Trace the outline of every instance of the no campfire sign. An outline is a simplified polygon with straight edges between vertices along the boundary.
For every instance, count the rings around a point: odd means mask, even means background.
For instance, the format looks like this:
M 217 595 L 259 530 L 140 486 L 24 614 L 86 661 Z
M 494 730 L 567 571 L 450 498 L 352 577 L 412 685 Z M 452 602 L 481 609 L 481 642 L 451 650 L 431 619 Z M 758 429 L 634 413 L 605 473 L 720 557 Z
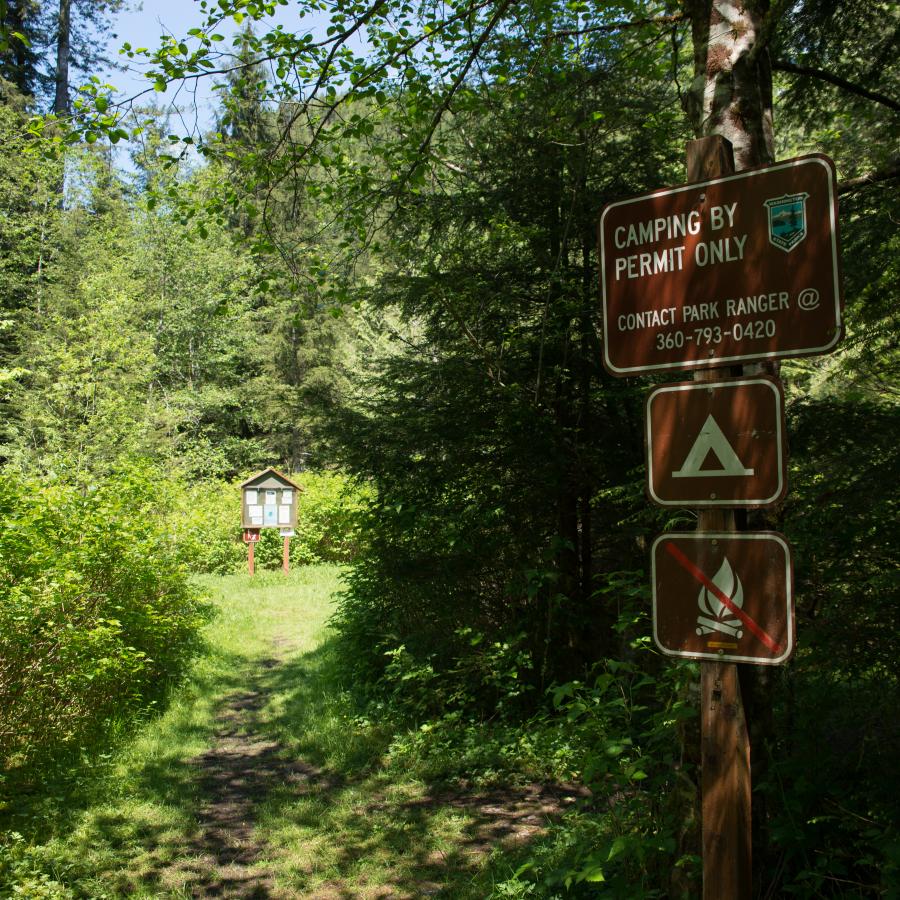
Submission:
M 784 402 L 782 387 L 772 378 L 757 376 L 710 382 L 689 382 L 665 385 L 652 391 L 647 400 L 645 421 L 648 464 L 648 495 L 652 501 L 662 506 L 728 507 L 758 507 L 775 503 L 784 496 L 787 484 L 784 432 Z
M 795 631 L 790 548 L 783 536 L 773 532 L 698 532 L 665 534 L 655 540 L 652 550 L 652 597 L 654 642 L 664 654 L 680 657 L 773 665 L 783 663 L 793 652 Z
M 703 182 L 671 188 L 605 206 L 599 225 L 603 327 L 603 364 L 613 375 L 624 376 L 676 369 L 701 368 L 762 359 L 822 354 L 834 349 L 841 337 L 842 327 L 835 170 L 830 158 L 813 154 Z

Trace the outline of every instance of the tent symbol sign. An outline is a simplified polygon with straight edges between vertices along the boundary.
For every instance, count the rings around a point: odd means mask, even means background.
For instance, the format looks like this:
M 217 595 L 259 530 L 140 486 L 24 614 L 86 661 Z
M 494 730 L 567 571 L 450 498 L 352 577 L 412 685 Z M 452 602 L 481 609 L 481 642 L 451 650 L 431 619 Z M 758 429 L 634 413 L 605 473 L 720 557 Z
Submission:
M 744 467 L 722 430 L 710 412 L 684 463 L 681 468 L 671 473 L 673 478 L 732 476 L 746 477 L 754 474 L 755 469 Z M 719 468 L 703 468 L 704 463 L 711 452 L 718 460 Z
M 771 378 L 760 376 L 712 382 L 688 382 L 665 385 L 651 392 L 646 403 L 645 430 L 648 460 L 647 491 L 650 499 L 661 506 L 760 507 L 776 503 L 784 494 L 787 485 L 784 446 L 783 392 L 779 384 Z

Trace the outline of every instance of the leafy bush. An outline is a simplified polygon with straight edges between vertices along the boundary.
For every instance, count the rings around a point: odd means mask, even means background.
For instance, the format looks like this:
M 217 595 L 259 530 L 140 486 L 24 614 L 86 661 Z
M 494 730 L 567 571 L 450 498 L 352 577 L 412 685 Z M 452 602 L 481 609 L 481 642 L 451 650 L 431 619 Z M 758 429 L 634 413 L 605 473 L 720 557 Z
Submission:
M 457 629 L 455 638 L 464 648 L 450 668 L 438 673 L 430 658 L 418 662 L 404 645 L 386 652 L 389 662 L 381 683 L 382 691 L 389 696 L 393 709 L 413 718 L 457 712 L 491 711 L 491 717 L 502 716 L 517 708 L 517 700 L 532 688 L 524 677 L 533 667 L 530 654 L 522 648 L 523 634 L 507 640 L 488 641 L 483 634 L 468 627 Z
M 682 726 L 696 718 L 698 711 L 687 687 L 696 676 L 695 666 L 668 665 L 656 676 L 637 663 L 609 659 L 599 662 L 592 679 L 557 686 L 552 692 L 554 708 L 562 718 L 555 723 L 571 749 L 575 772 L 597 799 L 566 822 L 564 852 L 557 846 L 550 860 L 533 859 L 528 867 L 546 885 L 569 888 L 602 882 L 610 897 L 692 897 L 699 861 L 695 854 L 699 823 L 696 813 L 696 789 L 692 772 L 683 763 L 681 751 Z
M 803 897 L 900 896 L 900 783 L 896 763 L 900 746 L 900 688 L 893 637 L 900 628 L 897 555 L 900 538 L 897 492 L 889 489 L 900 466 L 900 408 L 892 406 L 827 398 L 794 402 L 790 410 L 791 487 L 782 524 L 794 550 L 799 647 L 788 665 L 778 670 L 774 686 L 774 730 L 769 763 L 754 785 L 754 795 L 764 800 L 769 822 L 768 842 L 754 848 L 754 859 L 765 859 L 762 888 L 771 895 Z
M 683 747 L 697 743 L 696 665 L 664 662 L 650 646 L 646 579 L 642 571 L 609 574 L 598 591 L 619 611 L 616 627 L 624 658 L 602 658 L 585 678 L 551 686 L 538 713 L 525 719 L 522 698 L 529 691 L 533 657 L 523 649 L 523 635 L 507 641 L 490 640 L 470 628 L 451 636 L 456 655 L 453 664 L 441 669 L 437 658 L 416 658 L 405 645 L 392 650 L 377 693 L 370 694 L 370 718 L 391 719 L 400 724 L 388 752 L 393 765 L 427 779 L 461 778 L 474 783 L 523 777 L 581 783 L 591 795 L 550 829 L 548 836 L 520 854 L 519 865 L 510 879 L 495 878 L 492 896 L 577 897 L 598 895 L 626 898 L 695 896 L 699 885 L 699 824 L 695 773 Z
M 359 549 L 361 537 L 360 513 L 371 496 L 371 490 L 338 472 L 304 472 L 299 482 L 303 488 L 298 500 L 298 518 L 297 535 L 292 541 L 292 558 L 303 564 L 312 564 L 325 562 L 346 563 L 354 559 Z
M 186 487 L 182 481 L 170 485 L 170 526 L 177 539 L 183 558 L 190 561 L 196 572 L 211 574 L 232 574 L 246 570 L 246 549 L 241 540 L 240 505 L 240 492 L 236 484 L 224 481 L 211 480 L 194 483 Z
M 24 478 L 9 471 L 0 478 L 0 516 L 4 522 L 0 548 L 0 768 L 52 762 L 66 753 L 100 745 L 117 729 L 157 703 L 182 675 L 200 643 L 199 631 L 208 610 L 190 584 L 182 550 L 165 527 L 165 493 L 155 472 L 134 467 L 98 484 L 76 486 Z
M 0 835 L 0 889 L 11 891 L 6 896 L 24 897 L 30 900 L 72 900 L 77 895 L 48 872 L 47 860 L 43 859 L 41 849 L 28 844 L 20 833 L 11 832 L 5 835 Z

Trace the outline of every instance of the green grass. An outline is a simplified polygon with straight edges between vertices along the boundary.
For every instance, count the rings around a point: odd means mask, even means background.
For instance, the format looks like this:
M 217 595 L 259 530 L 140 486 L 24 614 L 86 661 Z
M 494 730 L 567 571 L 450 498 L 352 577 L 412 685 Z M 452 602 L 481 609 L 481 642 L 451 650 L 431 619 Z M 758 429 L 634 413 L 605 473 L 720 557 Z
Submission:
M 252 579 L 247 576 L 207 577 L 199 579 L 213 599 L 218 613 L 205 631 L 210 651 L 196 662 L 189 682 L 176 691 L 165 713 L 145 726 L 115 754 L 100 760 L 82 760 L 77 773 L 57 778 L 28 795 L 11 798 L 0 830 L 22 834 L 26 843 L 12 854 L 24 873 L 33 868 L 71 886 L 76 897 L 169 896 L 158 884 L 160 872 L 189 845 L 196 830 L 196 812 L 201 799 L 192 759 L 209 748 L 214 736 L 216 710 L 230 692 L 241 688 L 254 673 L 259 659 L 271 655 L 274 637 L 288 633 L 301 654 L 314 648 L 323 637 L 339 583 L 340 569 L 332 565 L 300 568 L 286 578 L 280 573 L 263 573 Z
M 287 577 L 280 573 L 200 578 L 219 612 L 207 628 L 208 651 L 195 665 L 190 680 L 175 692 L 167 708 L 106 758 L 84 761 L 70 773 L 11 801 L 0 824 L 0 839 L 7 833 L 7 849 L 0 853 L 0 897 L 6 885 L 18 884 L 21 897 L 189 897 L 178 865 L 197 851 L 197 814 L 204 800 L 195 759 L 216 743 L 216 715 L 231 694 L 251 686 L 265 698 L 261 707 L 249 713 L 249 731 L 277 743 L 285 767 L 301 761 L 307 778 L 274 780 L 253 807 L 254 839 L 264 850 L 258 865 L 275 871 L 277 885 L 290 897 L 330 892 L 335 896 L 423 896 L 443 888 L 442 895 L 457 898 L 488 896 L 483 818 L 464 804 L 447 804 L 441 789 L 412 767 L 391 762 L 392 733 L 386 726 L 358 717 L 349 692 L 337 674 L 327 623 L 340 587 L 340 569 L 331 565 L 300 568 Z M 264 663 L 275 656 L 279 665 Z

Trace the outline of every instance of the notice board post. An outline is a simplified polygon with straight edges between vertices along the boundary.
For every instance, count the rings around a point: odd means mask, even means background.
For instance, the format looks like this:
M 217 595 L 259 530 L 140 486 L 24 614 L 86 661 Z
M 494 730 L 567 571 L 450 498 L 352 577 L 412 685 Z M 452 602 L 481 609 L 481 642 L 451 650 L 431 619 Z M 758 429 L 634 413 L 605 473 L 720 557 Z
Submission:
M 248 548 L 248 574 L 252 577 L 255 573 L 255 552 L 254 548 L 260 537 L 260 530 L 251 528 L 245 528 L 243 532 L 243 540 Z
M 703 900 L 716 900 L 727 897 L 736 900 L 750 900 L 752 887 L 751 786 L 749 740 L 736 663 L 701 661 L 701 760 Z M 716 135 L 689 142 L 687 146 L 688 182 L 702 181 L 734 173 L 732 146 L 724 137 Z M 697 532 L 729 532 L 737 530 L 733 510 L 702 508 L 698 510 Z M 711 383 L 721 376 L 716 369 L 695 370 L 694 381 Z

